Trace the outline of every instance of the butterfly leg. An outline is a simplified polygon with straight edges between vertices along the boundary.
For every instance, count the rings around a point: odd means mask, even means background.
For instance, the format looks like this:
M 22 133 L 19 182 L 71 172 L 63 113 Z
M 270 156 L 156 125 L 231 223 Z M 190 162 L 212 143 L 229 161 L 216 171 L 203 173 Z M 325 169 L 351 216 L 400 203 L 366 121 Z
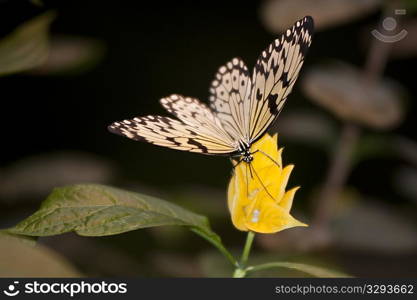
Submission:
M 248 170 L 248 164 L 246 164 L 246 173 L 245 171 L 246 179 L 246 195 L 248 199 L 249 197 L 249 185 Z M 249 165 L 249 169 L 250 171 L 250 167 Z M 252 178 L 252 175 L 251 176 Z
M 249 165 L 249 170 L 251 179 L 253 179 L 253 175 L 251 165 L 250 163 L 247 163 L 248 167 Z
M 272 200 L 276 200 L 275 199 L 270 193 L 267 188 L 263 183 L 261 179 L 257 173 L 255 169 L 249 164 L 250 171 L 253 168 L 253 171 L 257 179 L 263 188 Z M 252 174 L 252 171 L 251 172 Z
M 251 153 L 252 154 L 259 152 L 266 156 L 268 158 L 275 164 L 280 168 L 281 168 L 281 165 L 274 159 L 268 154 L 263 151 L 259 149 Z
M 240 159 L 237 163 L 233 165 L 233 169 L 235 169 L 243 160 L 244 159 Z

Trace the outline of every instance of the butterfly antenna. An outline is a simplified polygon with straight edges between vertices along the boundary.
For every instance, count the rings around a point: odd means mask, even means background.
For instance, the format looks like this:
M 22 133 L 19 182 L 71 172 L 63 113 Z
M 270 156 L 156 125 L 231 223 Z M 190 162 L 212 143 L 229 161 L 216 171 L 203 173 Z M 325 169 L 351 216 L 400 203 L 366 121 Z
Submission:
M 246 173 L 245 171 L 246 175 L 246 186 L 247 192 L 246 197 L 249 198 L 249 185 L 248 170 L 248 164 L 246 164 Z M 250 170 L 250 167 L 249 168 Z

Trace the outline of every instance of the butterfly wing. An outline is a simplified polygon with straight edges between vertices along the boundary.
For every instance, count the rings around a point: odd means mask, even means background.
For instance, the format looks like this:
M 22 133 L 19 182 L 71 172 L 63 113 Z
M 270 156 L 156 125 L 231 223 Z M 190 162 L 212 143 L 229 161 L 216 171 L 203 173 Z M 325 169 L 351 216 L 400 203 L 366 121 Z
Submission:
M 287 97 L 291 91 L 304 61 L 304 58 L 311 43 L 311 39 L 313 31 L 313 19 L 307 16 L 295 23 L 291 29 L 289 29 L 277 39 L 264 51 L 258 59 L 254 69 L 252 78 L 253 86 L 250 97 L 249 122 L 249 137 L 251 143 L 259 138 L 266 131 L 276 118 L 282 109 Z
M 186 124 L 197 127 L 200 133 L 204 133 L 207 135 L 213 135 L 222 140 L 228 144 L 234 144 L 234 141 L 228 133 L 224 130 L 220 121 L 217 116 L 213 113 L 208 106 L 197 99 L 174 94 L 160 100 L 161 105 L 169 112 Z
M 220 67 L 210 89 L 210 106 L 213 111 L 196 99 L 174 95 L 161 99 L 161 103 L 168 111 L 177 116 L 179 120 L 161 116 L 145 116 L 113 123 L 108 127 L 111 132 L 122 135 L 135 140 L 146 141 L 153 144 L 179 150 L 208 154 L 229 154 L 238 150 L 239 142 L 243 140 L 251 143 L 262 135 L 278 115 L 297 77 L 307 50 L 311 43 L 313 24 L 311 17 L 306 17 L 299 21 L 281 37 L 273 42 L 258 60 L 251 81 L 247 68 L 241 59 L 235 58 L 224 66 Z
M 180 120 L 162 116 L 153 116 L 137 117 L 133 119 L 115 122 L 109 126 L 109 130 L 114 133 L 139 141 L 145 141 L 157 145 L 174 149 L 205 154 L 227 154 L 236 151 L 236 145 L 220 125 L 219 121 L 205 105 L 193 98 L 183 97 L 179 95 L 173 95 L 169 97 L 161 99 L 162 105 L 170 112 L 177 116 Z
M 248 103 L 251 86 L 250 76 L 247 68 L 243 61 L 239 58 L 235 58 L 219 68 L 211 85 L 210 90 L 210 107 L 221 122 L 222 127 L 237 141 L 242 140 L 247 140 L 248 134 L 248 120 L 247 115 L 245 112 L 245 104 Z

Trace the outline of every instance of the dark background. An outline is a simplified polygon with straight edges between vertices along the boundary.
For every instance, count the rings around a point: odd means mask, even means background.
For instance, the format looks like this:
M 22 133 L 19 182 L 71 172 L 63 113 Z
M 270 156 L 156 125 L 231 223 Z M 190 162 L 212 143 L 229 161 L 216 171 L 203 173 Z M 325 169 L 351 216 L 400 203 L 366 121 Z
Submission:
M 106 47 L 105 55 L 97 66 L 87 72 L 71 76 L 35 76 L 27 72 L 0 78 L 1 104 L 1 145 L 0 168 L 7 168 L 20 159 L 33 155 L 71 149 L 91 153 L 109 160 L 117 167 L 111 184 L 129 187 L 156 195 L 173 195 L 179 190 L 196 189 L 213 191 L 213 198 L 195 199 L 191 201 L 214 201 L 223 212 L 212 221 L 213 227 L 225 237 L 228 243 L 239 248 L 244 235 L 234 230 L 226 212 L 226 199 L 225 192 L 232 167 L 227 159 L 180 152 L 132 141 L 109 133 L 106 128 L 113 121 L 149 114 L 165 114 L 158 101 L 162 97 L 175 93 L 196 97 L 204 101 L 208 99 L 208 87 L 218 67 L 235 56 L 241 57 L 251 69 L 259 53 L 275 38 L 260 23 L 259 1 L 44 1 L 44 6 L 37 6 L 28 1 L 0 1 L 0 33 L 3 37 L 24 21 L 52 8 L 58 14 L 51 28 L 52 34 L 65 34 L 85 36 L 100 40 Z M 337 26 L 316 34 L 304 68 L 331 58 L 341 59 L 359 66 L 365 65 L 366 48 L 361 46 L 359 33 L 366 27 L 379 21 L 379 12 L 344 25 Z M 296 167 L 288 186 L 302 185 L 302 189 L 297 194 L 294 206 L 304 214 L 308 223 L 310 206 L 308 196 L 323 181 L 328 161 L 327 155 L 316 147 L 298 143 L 280 135 L 280 144 L 285 146 L 284 163 L 295 163 Z M 415 212 L 415 203 L 394 190 L 392 180 L 394 169 L 404 161 L 398 158 L 376 157 L 360 163 L 352 171 L 348 184 L 382 202 Z M 187 242 L 187 247 L 172 243 L 161 243 L 149 230 L 98 239 L 101 243 L 108 244 L 133 258 L 141 266 L 145 265 L 145 257 L 156 248 L 182 255 L 199 253 L 209 246 L 190 234 L 180 239 Z M 417 111 L 414 99 L 417 92 L 415 81 L 416 58 L 389 61 L 385 72 L 385 76 L 394 77 L 408 89 L 407 111 L 404 121 L 390 133 L 416 140 L 414 116 Z M 43 197 L 17 203 L 3 202 L 0 214 L 6 224 L 11 224 L 35 210 L 47 194 Z M 282 114 L 301 108 L 323 114 L 329 113 L 306 99 L 297 84 Z M 151 268 L 135 272 L 87 267 L 73 258 L 80 269 L 88 274 L 111 275 L 178 275 L 163 271 L 154 273 Z M 379 275 L 380 268 L 363 270 L 353 267 L 355 272 L 364 275 Z M 338 251 L 326 249 L 324 256 L 339 257 Z M 340 128 L 340 121 L 329 115 L 334 128 Z M 48 243 L 56 248 L 60 237 Z M 70 255 L 58 247 L 58 251 L 72 259 Z M 94 255 L 84 248 L 86 258 Z M 198 213 L 206 213 L 195 204 Z M 349 261 L 341 264 L 349 270 Z M 374 254 L 364 253 L 366 259 Z M 72 240 L 83 239 L 71 236 Z M 364 129 L 365 134 L 373 130 Z

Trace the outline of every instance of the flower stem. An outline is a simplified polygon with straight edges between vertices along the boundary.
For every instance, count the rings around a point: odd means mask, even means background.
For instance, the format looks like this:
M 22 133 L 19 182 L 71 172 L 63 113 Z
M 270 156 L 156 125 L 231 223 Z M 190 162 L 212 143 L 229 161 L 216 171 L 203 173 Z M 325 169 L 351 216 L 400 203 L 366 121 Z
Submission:
M 245 267 L 249 256 L 252 245 L 255 235 L 255 233 L 251 231 L 249 231 L 247 235 L 246 241 L 241 258 L 240 262 L 240 266 L 243 267 Z
M 242 278 L 246 276 L 246 266 L 255 235 L 255 233 L 251 231 L 249 231 L 247 235 L 246 241 L 245 244 L 240 261 L 234 272 L 233 277 L 234 278 Z

